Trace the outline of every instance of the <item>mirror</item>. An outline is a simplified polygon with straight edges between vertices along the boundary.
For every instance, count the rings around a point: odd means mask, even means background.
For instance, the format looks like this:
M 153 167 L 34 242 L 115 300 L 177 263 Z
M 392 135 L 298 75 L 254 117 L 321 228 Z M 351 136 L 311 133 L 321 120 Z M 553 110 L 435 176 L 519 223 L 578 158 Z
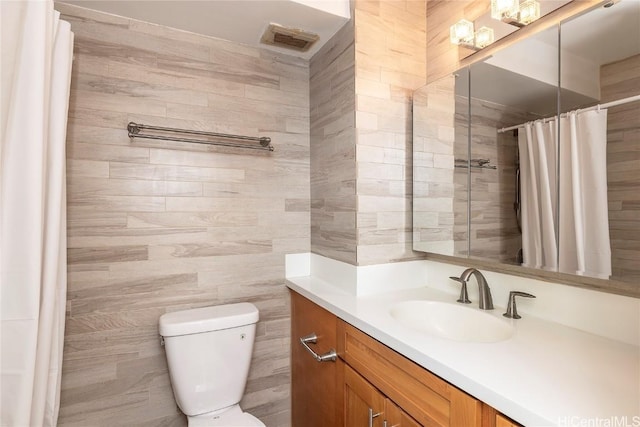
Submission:
M 465 173 L 466 167 L 455 169 L 456 159 L 465 159 L 468 155 L 468 93 L 462 90 L 459 80 L 468 79 L 468 72 L 443 78 L 434 83 L 425 86 L 414 92 L 413 101 L 413 210 L 413 241 L 414 249 L 419 251 L 466 257 L 468 253 L 468 235 L 467 231 L 468 219 L 467 203 L 468 195 L 468 181 Z
M 599 179 L 593 184 L 587 183 L 582 194 L 593 199 L 590 210 L 599 209 L 604 226 L 591 226 L 609 233 L 605 236 L 585 236 L 594 240 L 587 242 L 587 272 L 583 275 L 638 283 L 640 279 L 640 3 L 636 0 L 619 0 L 610 2 L 561 25 L 563 86 L 573 83 L 573 88 L 595 99 L 589 102 L 561 97 L 561 108 L 562 112 L 601 104 L 600 127 L 605 142 L 601 154 L 595 151 L 591 154 L 602 161 L 589 171 L 589 175 L 599 174 Z M 573 236 L 560 228 L 560 242 Z M 605 246 L 607 239 L 610 244 L 610 253 L 595 248 Z M 594 125 L 598 115 L 596 110 L 588 120 Z M 607 104 L 618 102 L 622 104 L 605 108 Z M 559 267 L 561 271 L 568 268 L 561 262 Z M 589 255 L 596 266 L 589 266 Z M 593 223 L 588 216 L 586 227 Z M 601 194 L 596 198 L 593 193 L 599 190 Z M 601 188 L 594 187 L 598 183 L 602 184 Z M 563 226 L 562 214 L 559 223 Z M 602 259 L 607 261 L 603 267 Z
M 640 1 L 621 0 L 593 10 L 504 48 L 486 60 L 418 90 L 414 99 L 414 250 L 491 261 L 577 275 L 632 282 L 640 279 L 640 100 L 577 114 L 573 118 L 558 114 L 591 107 L 640 94 Z M 575 124 L 582 121 L 592 128 L 597 121 L 602 124 L 598 141 L 591 143 L 584 138 L 588 132 Z M 571 129 L 577 130 L 577 138 L 571 139 Z

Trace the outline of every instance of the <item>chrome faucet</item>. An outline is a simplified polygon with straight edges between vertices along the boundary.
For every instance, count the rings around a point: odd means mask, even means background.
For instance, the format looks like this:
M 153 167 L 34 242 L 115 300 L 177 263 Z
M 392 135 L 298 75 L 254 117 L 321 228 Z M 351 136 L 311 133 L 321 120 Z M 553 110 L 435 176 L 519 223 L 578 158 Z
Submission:
M 483 310 L 490 310 L 494 309 L 491 292 L 488 284 L 481 272 L 474 268 L 468 268 L 461 274 L 459 278 L 455 277 L 451 277 L 452 280 L 456 280 L 462 284 L 461 295 L 458 302 L 464 303 L 468 303 L 470 302 L 467 297 L 466 285 L 471 275 L 474 275 L 478 284 L 479 292 L 479 308 Z

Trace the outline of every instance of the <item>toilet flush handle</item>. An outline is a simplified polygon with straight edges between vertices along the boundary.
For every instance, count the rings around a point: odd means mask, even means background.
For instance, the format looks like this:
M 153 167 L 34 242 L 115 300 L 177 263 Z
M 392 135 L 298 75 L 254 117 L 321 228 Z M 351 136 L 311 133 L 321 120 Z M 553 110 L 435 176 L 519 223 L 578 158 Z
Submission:
M 315 360 L 319 362 L 336 361 L 337 355 L 335 349 L 331 349 L 326 353 L 319 355 L 314 350 L 309 347 L 309 343 L 313 344 L 317 343 L 317 335 L 314 333 L 312 333 L 299 339 L 301 343 L 308 352 L 312 355 Z

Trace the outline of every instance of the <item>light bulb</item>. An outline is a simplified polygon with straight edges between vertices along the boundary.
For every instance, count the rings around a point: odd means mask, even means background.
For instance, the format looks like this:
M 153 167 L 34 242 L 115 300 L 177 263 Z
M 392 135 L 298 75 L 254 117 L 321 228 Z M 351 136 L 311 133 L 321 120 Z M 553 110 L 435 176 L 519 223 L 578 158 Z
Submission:
M 483 48 L 489 45 L 494 42 L 494 31 L 491 27 L 482 26 L 475 34 L 475 46 L 479 48 Z
M 462 19 L 450 27 L 450 39 L 451 43 L 456 45 L 473 44 L 474 30 L 473 22 L 464 19 Z
M 540 18 L 540 4 L 535 0 L 527 0 L 520 5 L 520 9 L 519 20 L 521 23 L 526 25 Z
M 501 20 L 505 18 L 510 18 L 514 19 L 517 18 L 519 9 L 519 0 L 491 0 L 491 17 L 494 19 Z

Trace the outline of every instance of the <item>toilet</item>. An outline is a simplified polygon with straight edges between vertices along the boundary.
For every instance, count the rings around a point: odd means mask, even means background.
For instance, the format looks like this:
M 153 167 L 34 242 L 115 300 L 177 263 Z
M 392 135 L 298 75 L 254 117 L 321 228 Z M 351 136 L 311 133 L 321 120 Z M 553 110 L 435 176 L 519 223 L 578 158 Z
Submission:
M 259 316 L 257 308 L 248 302 L 199 308 L 168 313 L 161 316 L 159 320 L 159 332 L 163 338 L 171 382 L 175 399 L 182 412 L 188 416 L 188 427 L 207 427 L 214 426 L 237 427 L 266 426 L 259 420 L 239 407 L 239 403 L 243 395 L 248 375 L 252 354 L 256 326 Z

